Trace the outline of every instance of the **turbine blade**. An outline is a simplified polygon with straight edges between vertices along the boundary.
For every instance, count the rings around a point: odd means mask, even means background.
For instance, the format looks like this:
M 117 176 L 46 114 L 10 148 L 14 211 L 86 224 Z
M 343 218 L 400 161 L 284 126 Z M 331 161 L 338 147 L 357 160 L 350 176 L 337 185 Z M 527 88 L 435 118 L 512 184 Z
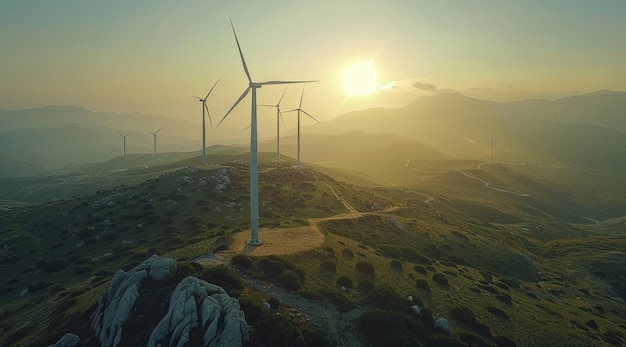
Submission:
M 164 126 L 163 124 L 155 133 L 155 136 Z
M 284 119 L 282 115 L 282 113 L 279 108 L 278 113 L 283 122 L 284 127 L 286 127 L 286 124 Z
M 318 120 L 308 113 L 306 111 L 302 110 L 301 111 L 314 120 L 319 123 L 320 123 Z
M 222 78 L 218 78 L 218 80 L 217 80 L 209 91 L 204 99 L 205 100 L 206 100 L 212 91 L 220 80 Z
M 235 107 L 246 97 L 249 92 L 251 88 L 252 87 L 248 87 L 234 104 L 224 116 L 217 125 L 216 127 L 219 127 L 220 125 Z
M 208 107 L 205 101 L 203 104 L 205 109 L 207 113 L 207 116 L 209 120 L 211 128 L 213 128 L 212 121 Z
M 232 30 L 235 37 L 238 49 L 240 55 L 244 70 L 250 83 L 252 83 L 251 77 L 249 72 L 239 43 L 232 20 L 233 19 L 229 18 Z
M 298 111 L 298 109 L 290 109 L 292 110 L 284 111 L 281 113 L 286 113 L 291 112 Z
M 319 81 L 315 81 L 311 80 L 312 81 L 268 81 L 262 82 L 259 84 L 264 85 L 268 85 L 283 84 L 287 84 L 304 83 L 308 83 L 317 82 Z
M 250 126 L 252 125 L 248 125 L 248 126 L 242 129 L 241 131 L 244 131 L 252 127 Z
M 283 93 L 276 106 L 279 107 L 280 103 L 285 95 L 288 88 L 288 85 L 285 89 L 285 91 Z
M 195 98 L 199 100 L 203 100 L 201 98 L 196 96 L 192 96 L 192 98 Z
M 303 97 L 305 85 L 304 83 L 303 86 L 301 96 L 299 107 L 301 109 Z
M 276 105 L 262 104 L 257 104 L 257 106 L 263 106 L 272 107 L 276 107 Z

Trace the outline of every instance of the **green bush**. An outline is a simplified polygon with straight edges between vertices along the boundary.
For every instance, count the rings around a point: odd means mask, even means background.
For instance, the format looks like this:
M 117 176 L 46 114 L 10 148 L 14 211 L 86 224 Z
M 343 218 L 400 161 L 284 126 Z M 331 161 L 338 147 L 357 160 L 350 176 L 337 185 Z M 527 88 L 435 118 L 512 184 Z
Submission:
M 399 295 L 393 288 L 384 286 L 374 289 L 369 295 L 367 299 L 373 307 L 381 308 L 382 309 L 399 311 L 404 312 L 410 312 L 410 307 L 411 303 L 404 297 Z
M 437 272 L 433 274 L 432 279 L 435 282 L 443 286 L 449 287 L 449 284 L 447 279 L 446 276 L 440 273 Z
M 258 263 L 258 267 L 267 275 L 271 277 L 277 277 L 286 269 L 283 263 L 267 257 L 262 257 Z
M 232 264 L 237 267 L 241 269 L 250 270 L 255 270 L 256 268 L 256 264 L 252 257 L 242 254 L 237 254 L 232 258 L 231 263 Z
M 354 254 L 352 250 L 348 248 L 344 248 L 342 251 L 343 258 L 350 259 L 354 258 Z
M 394 271 L 401 272 L 403 271 L 403 266 L 401 261 L 396 259 L 392 259 L 390 262 L 390 269 Z
M 427 275 L 428 272 L 427 271 L 425 267 L 420 265 L 415 265 L 413 268 L 414 271 L 423 275 Z
M 353 283 L 350 277 L 346 276 L 341 276 L 336 279 L 336 285 L 340 287 L 353 288 Z
M 337 268 L 335 263 L 331 261 L 323 261 L 320 265 L 320 271 L 327 272 L 335 273 L 337 272 Z
M 263 310 L 263 309 L 260 303 L 248 297 L 239 297 L 238 299 L 241 310 L 244 312 L 245 318 L 247 323 L 251 325 L 255 325 L 259 319 Z
M 425 332 L 423 326 L 418 320 L 395 311 L 379 309 L 375 308 L 367 311 L 359 318 L 359 327 L 370 345 L 377 346 L 412 346 L 417 345 L 417 337 Z
M 371 292 L 374 288 L 374 285 L 372 281 L 365 279 L 361 280 L 360 280 L 357 285 L 357 290 L 362 293 L 367 293 Z
M 306 346 L 304 338 L 298 326 L 290 321 L 286 316 L 274 314 L 270 311 L 261 314 L 260 318 L 254 326 L 254 338 L 261 346 L 283 346 L 304 347 Z
M 220 264 L 214 266 L 208 267 L 203 270 L 202 276 L 207 282 L 215 284 L 221 286 L 227 293 L 234 289 L 239 290 L 243 289 L 245 285 L 244 281 L 227 265 Z
M 415 283 L 416 287 L 424 291 L 429 292 L 430 292 L 430 288 L 428 283 L 426 280 L 422 279 L 417 279 Z
M 292 291 L 296 291 L 300 289 L 302 285 L 298 276 L 294 271 L 290 270 L 284 270 L 281 274 L 278 279 L 280 285 L 284 288 Z
M 66 268 L 68 264 L 68 261 L 64 259 L 52 259 L 50 260 L 43 260 L 38 263 L 38 267 L 48 272 L 56 272 L 62 270 Z
M 355 264 L 355 270 L 367 276 L 371 277 L 375 277 L 375 270 L 374 266 L 370 263 L 366 261 L 360 261 Z
M 307 346 L 324 347 L 329 347 L 333 345 L 324 332 L 318 329 L 310 327 L 305 327 L 300 330 Z
M 461 341 L 451 336 L 443 334 L 434 334 L 436 335 L 431 335 L 427 337 L 426 341 L 426 345 L 430 347 L 466 347 L 467 345 Z

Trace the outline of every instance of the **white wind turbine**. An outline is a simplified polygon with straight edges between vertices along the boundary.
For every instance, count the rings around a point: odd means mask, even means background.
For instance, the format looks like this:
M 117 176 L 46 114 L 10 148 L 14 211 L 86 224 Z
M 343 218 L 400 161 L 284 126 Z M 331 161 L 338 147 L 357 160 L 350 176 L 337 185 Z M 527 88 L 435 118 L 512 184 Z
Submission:
M 230 113 L 246 96 L 252 89 L 251 113 L 250 159 L 250 217 L 251 237 L 247 244 L 251 245 L 258 245 L 262 244 L 258 236 L 258 229 L 259 223 L 258 216 L 258 162 L 257 139 L 257 113 L 256 90 L 264 85 L 300 83 L 314 82 L 316 81 L 276 81 L 254 82 L 252 80 L 241 49 L 232 21 L 230 20 L 231 27 L 235 38 L 244 71 L 250 84 L 230 109 L 220 121 L 217 127 L 223 122 Z
M 159 129 L 154 132 L 151 132 L 147 130 L 145 131 L 153 135 L 154 141 L 153 140 L 154 156 L 154 162 L 156 165 L 157 159 L 157 140 L 156 142 L 158 132 L 163 128 L 163 124 Z
M 283 113 L 298 111 L 297 122 L 297 167 L 301 169 L 300 150 L 300 142 L 301 144 L 300 137 L 300 112 L 302 112 L 314 120 L 319 123 L 319 121 L 312 116 L 301 108 L 302 104 L 303 97 L 304 91 L 304 84 L 303 86 L 300 103 L 298 107 L 298 108 L 287 111 Z
M 263 105 L 258 105 L 261 106 L 275 107 L 277 110 L 277 114 L 276 118 L 277 124 L 277 160 L 280 160 L 280 120 L 282 116 L 280 109 L 280 103 L 282 100 L 288 88 L 286 86 L 285 90 L 276 105 L 267 105 L 269 104 Z M 284 124 L 284 120 L 283 118 L 283 122 Z
M 130 133 L 131 132 L 124 134 L 126 135 L 119 134 L 121 133 L 116 132 L 119 136 L 123 138 L 123 151 L 124 167 L 125 171 L 127 169 L 126 158 L 126 138 Z
M 207 94 L 204 99 L 199 97 L 195 96 L 193 97 L 197 99 L 202 103 L 202 164 L 206 166 L 206 139 L 205 118 L 205 109 L 208 116 L 211 127 L 212 127 L 212 123 L 210 115 L 209 110 L 206 104 L 207 99 L 210 94 L 219 81 L 219 78 L 212 87 Z

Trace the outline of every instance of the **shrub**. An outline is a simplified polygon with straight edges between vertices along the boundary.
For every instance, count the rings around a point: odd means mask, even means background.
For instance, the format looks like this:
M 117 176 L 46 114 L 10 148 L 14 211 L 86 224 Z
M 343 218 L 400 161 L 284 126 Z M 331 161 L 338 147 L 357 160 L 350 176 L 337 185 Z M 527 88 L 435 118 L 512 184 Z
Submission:
M 256 268 L 256 264 L 252 257 L 242 254 L 237 254 L 232 258 L 231 262 L 233 265 L 242 269 L 249 270 L 255 270 Z
M 428 272 L 427 271 L 425 267 L 420 265 L 415 265 L 413 268 L 414 271 L 423 275 L 427 275 Z
M 436 335 L 431 335 L 427 337 L 426 341 L 426 345 L 430 347 L 464 347 L 468 345 L 459 340 L 451 336 L 443 334 L 434 334 Z
M 286 316 L 275 314 L 270 311 L 261 314 L 260 318 L 254 327 L 255 337 L 262 346 L 283 346 L 304 347 L 306 346 L 304 338 L 298 326 L 291 321 Z
M 502 318 L 508 319 L 508 315 L 502 310 L 495 307 L 489 306 L 485 307 L 485 309 L 490 313 L 494 315 L 498 316 Z
M 403 311 L 408 312 L 410 305 L 407 299 L 397 294 L 393 288 L 384 286 L 386 287 L 382 287 L 374 289 L 368 297 L 368 301 L 370 302 L 373 307 L 389 310 Z
M 516 345 L 514 341 L 507 337 L 503 336 L 497 336 L 495 339 L 495 341 L 498 347 L 516 347 Z
M 347 248 L 344 248 L 342 251 L 343 258 L 350 259 L 354 258 L 354 254 L 351 249 Z
M 52 259 L 50 260 L 43 260 L 38 263 L 38 267 L 48 272 L 56 272 L 61 270 L 67 267 L 68 263 L 68 261 L 64 259 Z
M 362 279 L 364 280 L 359 281 L 357 285 L 357 290 L 362 293 L 367 293 L 371 292 L 374 288 L 374 285 L 372 281 L 366 279 Z
M 435 282 L 443 286 L 449 287 L 449 284 L 447 279 L 445 275 L 442 274 L 437 272 L 433 274 L 432 279 Z
M 334 262 L 330 261 L 323 261 L 320 265 L 320 271 L 335 273 L 337 272 L 336 264 Z
M 422 279 L 417 279 L 415 283 L 416 287 L 424 291 L 429 292 L 430 292 L 430 288 L 428 283 L 426 280 Z
M 310 327 L 305 327 L 300 330 L 307 346 L 328 347 L 332 346 L 330 341 L 326 336 L 324 332 L 318 329 Z
M 244 288 L 244 282 L 229 266 L 220 264 L 215 266 L 207 267 L 203 272 L 203 277 L 205 277 L 206 281 L 220 286 L 227 292 L 229 292 L 234 289 L 236 290 L 240 290 Z
M 339 276 L 336 281 L 336 285 L 340 287 L 353 288 L 353 283 L 350 277 L 346 276 Z
M 280 306 L 280 302 L 277 298 L 273 297 L 271 297 L 266 300 L 270 305 L 272 309 L 278 310 Z
M 360 261 L 355 264 L 355 270 L 367 276 L 369 276 L 373 278 L 375 275 L 375 270 L 374 266 L 370 263 L 366 261 Z
M 281 274 L 278 279 L 280 285 L 284 288 L 289 290 L 296 291 L 300 289 L 302 285 L 298 276 L 294 271 L 290 270 L 284 270 Z
M 390 262 L 390 269 L 394 271 L 401 272 L 403 271 L 403 266 L 401 261 L 396 259 L 392 259 Z
M 359 326 L 361 330 L 370 344 L 376 346 L 411 346 L 415 345 L 417 334 L 423 333 L 423 325 L 415 319 L 394 311 L 384 310 L 375 308 L 365 312 L 359 319 Z
M 258 321 L 263 310 L 261 304 L 248 297 L 239 297 L 238 299 L 241 310 L 244 312 L 245 316 L 246 322 L 251 325 L 255 325 L 257 321 Z
M 271 277 L 278 277 L 285 269 L 284 264 L 280 262 L 267 257 L 264 257 L 259 260 L 258 265 L 261 270 L 266 274 Z

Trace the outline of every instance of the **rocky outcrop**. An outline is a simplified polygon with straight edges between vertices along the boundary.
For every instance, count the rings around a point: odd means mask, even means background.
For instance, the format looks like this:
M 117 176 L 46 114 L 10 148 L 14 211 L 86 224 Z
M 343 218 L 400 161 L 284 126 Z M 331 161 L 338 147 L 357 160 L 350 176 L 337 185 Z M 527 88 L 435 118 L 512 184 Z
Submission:
M 154 320 L 157 324 L 150 334 L 150 327 L 146 326 L 145 337 L 148 341 L 147 346 L 187 346 L 192 334 L 196 338 L 192 341 L 199 341 L 198 336 L 202 336 L 203 346 L 217 347 L 226 346 L 241 346 L 248 337 L 248 327 L 243 312 L 240 308 L 238 300 L 227 295 L 223 288 L 194 277 L 188 277 L 180 281 L 169 297 L 169 309 L 163 318 Z M 127 272 L 120 270 L 113 277 L 106 293 L 102 296 L 97 309 L 92 316 L 91 328 L 102 347 L 117 347 L 124 338 L 123 325 L 132 316 L 136 321 L 139 310 L 135 305 L 142 291 L 142 282 L 147 279 L 162 280 L 178 266 L 175 260 L 154 255 Z M 160 297 L 154 306 L 168 301 L 168 297 Z
M 182 347 L 189 341 L 191 329 L 199 328 L 205 332 L 203 336 L 203 345 L 211 347 L 228 346 L 241 346 L 248 337 L 248 328 L 243 311 L 241 311 L 237 300 L 228 296 L 222 288 L 193 277 L 187 277 L 181 281 L 171 295 L 168 312 L 156 327 L 151 335 L 147 346 L 152 347 L 168 345 Z
M 91 328 L 98 338 L 102 347 L 113 347 L 118 345 L 121 339 L 122 331 L 122 326 L 128 317 L 139 295 L 139 287 L 141 282 L 144 278 L 149 277 L 156 279 L 162 279 L 172 270 L 176 267 L 176 261 L 168 258 L 162 258 L 156 255 L 153 255 L 127 273 L 121 270 L 115 274 L 107 291 L 100 300 L 97 311 L 92 315 L 92 321 Z
M 80 342 L 80 338 L 76 335 L 71 333 L 67 333 L 60 339 L 54 344 L 47 347 L 74 347 Z

